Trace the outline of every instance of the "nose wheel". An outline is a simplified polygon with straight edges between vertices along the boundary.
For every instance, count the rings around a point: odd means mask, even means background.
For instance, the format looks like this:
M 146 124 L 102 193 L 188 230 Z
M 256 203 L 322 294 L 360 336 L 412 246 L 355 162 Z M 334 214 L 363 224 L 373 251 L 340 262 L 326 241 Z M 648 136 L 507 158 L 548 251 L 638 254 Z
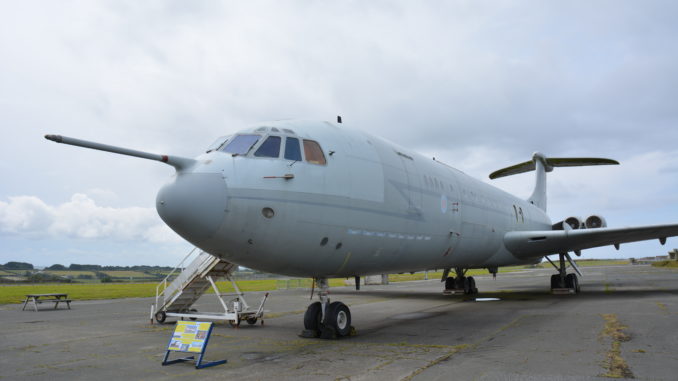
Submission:
M 318 278 L 317 281 L 319 288 L 320 301 L 309 305 L 304 315 L 304 329 L 300 335 L 301 337 L 310 338 L 317 338 L 334 339 L 351 335 L 354 329 L 351 325 L 351 316 L 350 309 L 344 303 L 337 301 L 330 303 L 329 296 L 329 286 L 325 278 Z

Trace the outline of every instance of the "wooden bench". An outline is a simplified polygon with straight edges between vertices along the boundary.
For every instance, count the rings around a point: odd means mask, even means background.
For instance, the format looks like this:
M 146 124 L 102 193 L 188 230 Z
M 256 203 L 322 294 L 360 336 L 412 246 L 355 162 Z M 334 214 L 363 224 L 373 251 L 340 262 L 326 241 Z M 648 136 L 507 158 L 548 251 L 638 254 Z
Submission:
M 37 313 L 38 310 L 37 305 L 43 303 L 54 303 L 54 309 L 57 309 L 59 303 L 66 303 L 68 309 L 71 309 L 70 304 L 72 300 L 68 299 L 67 294 L 61 293 L 53 293 L 49 294 L 27 294 L 22 310 L 26 310 L 25 309 L 29 302 L 33 302 L 34 309 Z

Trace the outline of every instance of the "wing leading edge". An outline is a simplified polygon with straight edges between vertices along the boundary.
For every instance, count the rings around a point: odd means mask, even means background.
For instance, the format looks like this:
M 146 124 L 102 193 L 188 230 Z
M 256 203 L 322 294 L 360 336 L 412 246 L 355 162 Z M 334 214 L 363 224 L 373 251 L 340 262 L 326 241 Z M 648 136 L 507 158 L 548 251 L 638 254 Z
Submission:
M 623 228 L 605 228 L 570 230 L 526 231 L 507 232 L 504 237 L 504 243 L 507 249 L 516 257 L 524 259 L 569 252 L 610 245 L 618 246 L 619 244 L 654 239 L 659 239 L 663 245 L 667 237 L 678 236 L 678 223 L 669 225 L 659 225 Z

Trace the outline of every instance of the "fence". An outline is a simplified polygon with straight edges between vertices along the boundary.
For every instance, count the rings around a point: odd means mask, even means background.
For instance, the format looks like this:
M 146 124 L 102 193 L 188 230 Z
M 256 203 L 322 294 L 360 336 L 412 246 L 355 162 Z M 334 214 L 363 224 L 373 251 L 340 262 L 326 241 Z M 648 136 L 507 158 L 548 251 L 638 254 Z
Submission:
M 312 280 L 307 278 L 300 279 L 279 279 L 276 283 L 277 289 L 282 290 L 287 289 L 310 288 L 312 285 Z

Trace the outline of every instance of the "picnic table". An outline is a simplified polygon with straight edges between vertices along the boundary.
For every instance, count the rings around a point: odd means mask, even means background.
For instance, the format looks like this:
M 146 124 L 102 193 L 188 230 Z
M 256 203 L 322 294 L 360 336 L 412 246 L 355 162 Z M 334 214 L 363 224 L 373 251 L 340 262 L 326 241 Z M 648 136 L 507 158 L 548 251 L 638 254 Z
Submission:
M 35 311 L 38 311 L 37 305 L 43 303 L 54 303 L 54 309 L 57 309 L 59 303 L 65 303 L 70 310 L 70 304 L 71 300 L 69 299 L 67 294 L 63 293 L 50 293 L 48 294 L 27 294 L 22 310 L 24 310 L 29 302 L 33 303 Z

